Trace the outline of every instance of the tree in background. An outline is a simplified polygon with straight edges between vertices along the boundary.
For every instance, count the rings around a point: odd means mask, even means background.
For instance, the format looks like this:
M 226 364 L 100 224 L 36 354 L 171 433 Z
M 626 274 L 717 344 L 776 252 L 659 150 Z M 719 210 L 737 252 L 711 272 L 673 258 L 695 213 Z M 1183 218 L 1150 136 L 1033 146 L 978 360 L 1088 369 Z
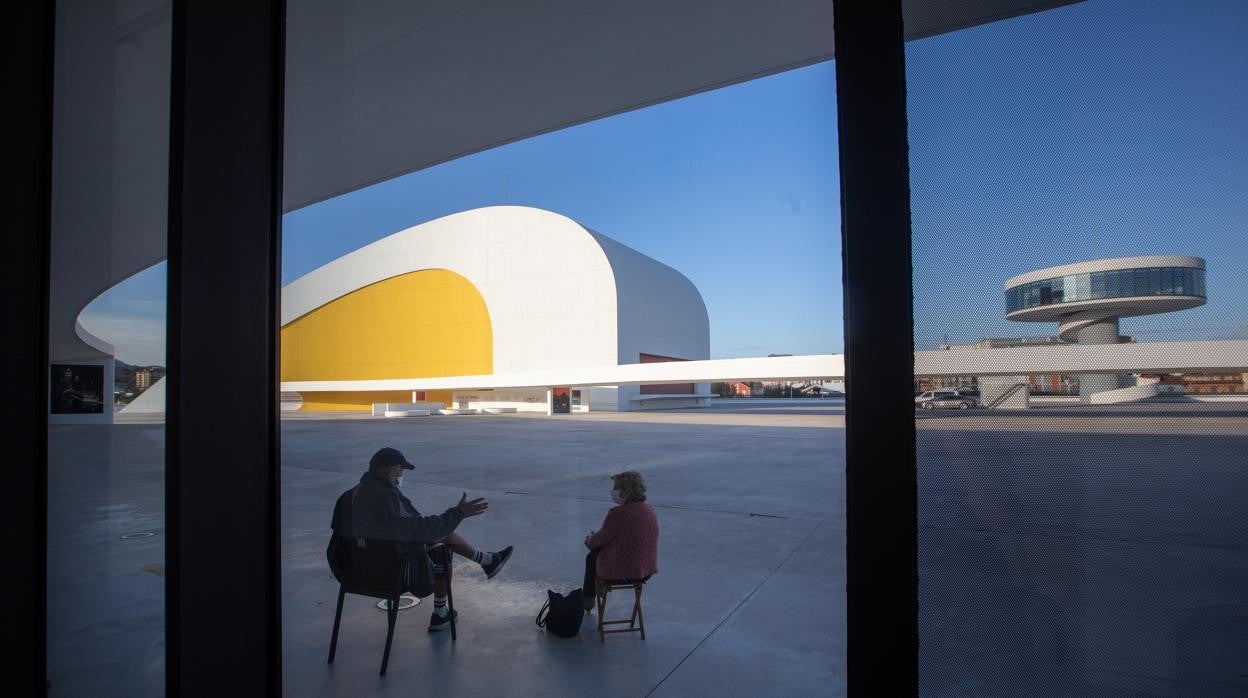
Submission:
M 725 382 L 713 382 L 711 385 L 711 392 L 722 398 L 726 398 L 735 397 L 736 393 L 735 388 L 733 383 Z

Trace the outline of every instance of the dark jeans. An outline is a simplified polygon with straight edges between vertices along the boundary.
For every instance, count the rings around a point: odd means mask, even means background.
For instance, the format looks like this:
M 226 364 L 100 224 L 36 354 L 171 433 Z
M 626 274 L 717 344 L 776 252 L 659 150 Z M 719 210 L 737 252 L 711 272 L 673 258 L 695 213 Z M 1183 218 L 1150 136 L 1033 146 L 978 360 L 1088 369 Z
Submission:
M 593 599 L 596 594 L 596 563 L 600 549 L 591 550 L 586 556 L 586 562 L 585 571 L 582 589 L 583 598 L 588 601 Z M 628 583 L 645 582 L 651 577 L 648 575 L 643 579 L 607 580 L 623 583 Z

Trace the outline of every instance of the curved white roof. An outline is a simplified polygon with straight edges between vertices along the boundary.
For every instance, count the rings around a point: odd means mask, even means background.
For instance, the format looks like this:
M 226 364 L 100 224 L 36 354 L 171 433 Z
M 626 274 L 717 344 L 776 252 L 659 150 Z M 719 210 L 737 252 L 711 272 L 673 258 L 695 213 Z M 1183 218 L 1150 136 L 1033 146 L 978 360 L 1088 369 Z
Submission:
M 1199 257 L 1187 256 L 1162 255 L 1160 256 L 1140 256 L 1099 259 L 1051 267 L 1021 274 L 1007 279 L 1003 285 L 1006 290 L 1031 282 L 1071 275 L 1114 270 L 1162 267 L 1179 267 L 1205 269 L 1205 261 Z
M 457 213 L 398 232 L 337 259 L 297 279 L 281 290 L 282 326 L 334 300 L 370 284 L 407 273 L 427 269 L 444 269 L 465 277 L 481 295 L 489 313 L 493 337 L 493 371 L 499 373 L 638 363 L 637 351 L 701 360 L 709 356 L 708 318 L 701 296 L 689 281 L 678 272 L 558 214 L 530 207 L 494 206 Z
M 1207 301 L 1200 295 L 1150 293 L 1142 295 L 1067 300 L 1011 310 L 1004 315 L 1008 320 L 1026 322 L 1059 322 L 1059 336 L 1066 341 L 1073 341 L 1081 328 L 1112 318 L 1159 314 L 1198 307 Z M 1005 282 L 1006 292 L 1030 283 L 1075 275 L 1109 271 L 1160 268 L 1187 268 L 1205 270 L 1204 259 L 1192 256 L 1159 255 L 1112 258 L 1088 261 L 1047 268 L 1012 277 Z

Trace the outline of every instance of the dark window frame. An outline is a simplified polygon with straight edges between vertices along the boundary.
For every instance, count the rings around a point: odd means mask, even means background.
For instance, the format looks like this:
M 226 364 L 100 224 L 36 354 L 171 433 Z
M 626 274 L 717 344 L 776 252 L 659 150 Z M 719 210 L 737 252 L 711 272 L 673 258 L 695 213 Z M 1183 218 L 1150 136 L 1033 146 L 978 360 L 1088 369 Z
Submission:
M 228 691 L 281 695 L 281 643 L 278 356 L 284 1 L 278 0 L 225 5 L 174 0 L 170 168 L 167 462 L 167 691 L 172 695 L 216 695 Z M 912 275 L 903 34 L 900 2 L 860 3 L 841 1 L 835 7 L 847 380 L 873 389 L 848 392 L 845 472 L 847 508 L 847 680 L 851 694 L 915 695 L 918 691 L 917 504 L 913 409 Z M 40 693 L 46 671 L 46 416 L 43 381 L 47 359 L 53 0 L 7 4 L 9 65 L 34 65 L 30 72 L 11 71 L 12 94 L 38 108 L 8 111 L 11 166 L 31 189 L 11 189 L 14 241 L 22 247 L 6 283 L 36 300 L 16 319 L 29 341 L 5 346 L 12 365 L 28 366 L 30 401 L 9 404 L 12 422 L 31 426 L 18 456 L 30 465 L 15 486 L 33 496 L 4 511 L 10 529 L 33 531 L 31 542 L 16 553 L 33 575 L 9 575 L 5 584 L 19 583 L 10 598 L 31 600 L 30 615 L 10 625 L 22 651 L 6 654 L 18 694 Z M 239 390 L 227 415 L 194 399 L 224 363 L 234 366 Z M 236 516 L 220 516 L 225 501 Z

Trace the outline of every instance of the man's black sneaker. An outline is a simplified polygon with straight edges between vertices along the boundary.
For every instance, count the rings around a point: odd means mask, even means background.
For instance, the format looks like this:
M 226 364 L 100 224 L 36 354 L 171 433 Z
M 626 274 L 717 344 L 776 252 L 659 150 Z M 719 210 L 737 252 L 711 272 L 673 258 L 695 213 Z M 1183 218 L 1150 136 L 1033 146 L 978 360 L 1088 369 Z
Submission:
M 428 629 L 429 632 L 436 632 L 444 630 L 449 627 L 453 616 L 457 621 L 458 611 L 453 611 L 445 616 L 441 616 L 435 612 L 431 614 L 430 623 Z
M 495 553 L 494 553 L 494 562 L 487 564 L 481 566 L 486 574 L 488 580 L 496 576 L 512 555 L 513 550 L 513 546 L 507 546 L 507 547 Z

